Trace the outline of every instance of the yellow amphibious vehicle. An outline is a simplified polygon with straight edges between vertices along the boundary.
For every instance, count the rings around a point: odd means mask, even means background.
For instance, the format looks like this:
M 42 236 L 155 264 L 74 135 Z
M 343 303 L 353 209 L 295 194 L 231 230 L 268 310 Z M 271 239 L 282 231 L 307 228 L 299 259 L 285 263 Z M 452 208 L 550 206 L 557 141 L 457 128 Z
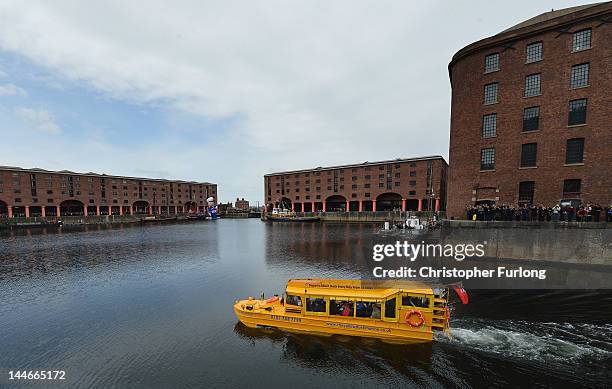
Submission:
M 407 343 L 432 341 L 434 332 L 439 331 L 449 331 L 448 288 L 433 288 L 423 283 L 404 281 L 373 281 L 318 279 L 293 279 L 288 281 L 284 295 L 264 300 L 251 298 L 234 302 L 234 310 L 239 320 L 248 327 L 257 328 L 276 328 L 289 331 L 328 335 L 344 335 L 377 338 L 385 341 Z

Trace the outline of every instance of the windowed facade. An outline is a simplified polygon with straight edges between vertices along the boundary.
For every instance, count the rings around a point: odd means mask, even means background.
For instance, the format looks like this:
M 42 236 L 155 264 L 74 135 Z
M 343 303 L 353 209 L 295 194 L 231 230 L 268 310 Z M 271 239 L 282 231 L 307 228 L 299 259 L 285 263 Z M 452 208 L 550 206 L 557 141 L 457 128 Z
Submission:
M 589 63 L 585 63 L 581 64 L 572 66 L 570 84 L 570 86 L 572 89 L 584 87 L 588 86 L 589 80 Z
M 587 99 L 578 99 L 570 101 L 569 106 L 568 125 L 572 126 L 573 125 L 579 125 L 586 124 L 587 110 Z
M 581 187 L 581 180 L 579 179 L 566 179 L 563 183 L 563 197 L 571 197 L 578 196 L 580 195 Z
M 485 85 L 484 90 L 484 104 L 493 104 L 498 102 L 498 88 L 499 84 L 497 83 L 493 83 Z
M 591 48 L 591 36 L 592 32 L 590 28 L 578 31 L 573 34 L 572 47 L 573 52 L 585 50 Z
M 537 143 L 530 143 L 522 145 L 520 167 L 535 167 L 537 163 Z
M 543 50 L 543 43 L 541 42 L 536 42 L 526 46 L 526 63 L 530 63 L 537 62 L 542 60 Z
M 499 70 L 499 53 L 492 53 L 494 54 L 487 55 L 485 58 L 485 73 L 487 73 L 494 72 Z
M 518 198 L 519 203 L 527 203 L 532 204 L 534 199 L 535 183 L 534 181 L 519 182 L 519 200 Z
M 566 146 L 566 159 L 565 164 L 572 164 L 583 163 L 584 147 L 584 138 L 576 138 L 572 139 L 568 139 Z
M 482 136 L 484 138 L 488 138 L 495 137 L 496 135 L 497 119 L 497 115 L 495 114 L 490 114 L 488 115 L 484 115 L 483 117 Z
M 480 170 L 494 170 L 495 168 L 495 149 L 493 148 L 486 148 L 481 150 L 481 166 Z
M 535 74 L 529 75 L 525 77 L 525 89 L 524 96 L 527 97 L 537 96 L 541 94 L 541 84 L 540 80 L 541 78 L 539 73 Z
M 527 132 L 534 131 L 538 130 L 539 126 L 539 114 L 540 110 L 539 107 L 530 107 L 524 109 L 523 116 L 523 132 Z

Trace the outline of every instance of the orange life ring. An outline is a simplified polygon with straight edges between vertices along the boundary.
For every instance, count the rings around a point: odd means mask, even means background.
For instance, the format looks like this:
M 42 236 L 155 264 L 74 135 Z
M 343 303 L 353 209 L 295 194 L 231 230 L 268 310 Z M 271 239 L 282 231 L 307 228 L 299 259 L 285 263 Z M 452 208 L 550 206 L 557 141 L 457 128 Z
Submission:
M 405 316 L 405 320 L 407 324 L 413 327 L 420 327 L 424 324 L 425 320 L 425 318 L 422 313 L 423 312 L 417 311 L 419 310 L 411 309 Z M 418 315 L 419 319 L 417 323 L 413 323 L 410 319 L 413 315 Z

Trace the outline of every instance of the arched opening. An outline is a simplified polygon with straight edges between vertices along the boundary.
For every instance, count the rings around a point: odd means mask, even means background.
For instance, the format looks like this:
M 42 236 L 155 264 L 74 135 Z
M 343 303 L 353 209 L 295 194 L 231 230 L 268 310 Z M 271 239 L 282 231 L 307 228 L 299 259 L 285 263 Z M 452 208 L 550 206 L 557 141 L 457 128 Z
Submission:
M 401 211 L 402 207 L 402 198 L 400 194 L 394 193 L 383 193 L 377 197 L 376 201 L 377 205 L 377 211 Z
M 373 211 L 373 204 L 371 200 L 365 200 L 362 202 L 363 210 L 364 211 L 369 212 Z
M 326 212 L 346 212 L 346 199 L 344 196 L 338 195 L 331 195 L 333 196 L 329 196 L 326 200 Z
M 279 208 L 286 209 L 291 209 L 292 205 L 292 203 L 290 199 L 285 197 L 282 197 L 277 204 L 278 209 Z
M 311 202 L 307 202 L 305 203 L 304 204 L 304 212 L 313 212 L 312 205 L 312 203 Z
M 198 209 L 196 202 L 192 201 L 187 201 L 184 205 L 184 212 L 188 214 L 193 214 L 197 213 Z
M 0 200 L 0 217 L 8 217 L 8 206 L 5 202 Z
M 32 217 L 41 217 L 42 215 L 42 207 L 40 206 L 30 206 L 29 211 L 29 216 Z
M 294 203 L 294 208 L 295 212 L 302 212 L 302 209 L 303 203 L 297 202 Z
M 61 216 L 84 216 L 84 204 L 77 200 L 67 200 L 60 203 L 60 208 Z
M 349 206 L 349 211 L 354 212 L 358 212 L 359 210 L 359 201 L 350 201 Z
M 418 199 L 408 199 L 406 202 L 406 211 L 418 211 Z
M 133 209 L 133 213 L 139 215 L 148 214 L 149 205 L 150 204 L 146 201 L 141 200 L 139 201 L 134 202 L 132 207 Z

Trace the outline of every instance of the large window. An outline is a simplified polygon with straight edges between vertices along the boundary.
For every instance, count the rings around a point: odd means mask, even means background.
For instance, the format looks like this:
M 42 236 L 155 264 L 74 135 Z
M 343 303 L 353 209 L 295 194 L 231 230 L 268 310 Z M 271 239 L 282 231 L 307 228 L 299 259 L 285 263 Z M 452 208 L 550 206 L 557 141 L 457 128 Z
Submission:
M 334 315 L 348 317 L 353 317 L 355 311 L 354 309 L 356 304 L 352 301 L 344 299 L 340 300 L 338 299 L 331 299 L 330 302 L 330 315 Z
M 591 48 L 591 29 L 586 29 L 575 32 L 573 35 L 572 51 L 578 51 L 585 50 Z
M 581 180 L 579 179 L 565 179 L 563 185 L 563 197 L 576 196 L 580 195 L 581 187 Z
M 526 181 L 524 182 L 520 182 L 519 185 L 519 202 L 522 203 L 529 203 L 529 204 L 533 203 L 535 186 L 535 182 L 533 181 Z
M 481 149 L 481 170 L 494 170 L 495 168 L 495 150 L 496 149 L 492 148 Z
M 526 97 L 537 96 L 541 94 L 540 73 L 526 76 L 525 81 L 525 92 L 524 96 Z
M 539 107 L 530 107 L 524 109 L 523 118 L 523 132 L 536 131 L 539 126 L 539 111 L 540 111 Z
M 587 106 L 587 99 L 576 99 L 578 100 L 573 100 L 569 102 L 569 106 L 568 125 L 575 125 L 586 124 Z
M 530 63 L 535 62 L 542 60 L 542 50 L 543 46 L 542 42 L 535 42 L 537 43 L 533 43 L 526 46 L 526 63 Z
M 323 313 L 327 311 L 326 306 L 326 301 L 324 298 L 320 297 L 307 297 L 306 300 L 306 311 L 308 312 L 312 312 Z
M 571 88 L 579 88 L 588 86 L 589 74 L 589 63 L 580 64 L 572 66 L 570 84 Z
M 415 307 L 425 308 L 429 308 L 430 302 L 429 298 L 423 296 L 419 296 L 403 295 L 402 298 L 402 306 Z
M 485 73 L 493 72 L 499 70 L 499 53 L 492 53 L 494 54 L 487 55 L 485 58 Z
M 570 164 L 581 163 L 583 162 L 584 146 L 584 138 L 576 138 L 574 139 L 568 139 L 566 149 L 566 164 Z
M 488 138 L 497 136 L 496 135 L 496 125 L 497 119 L 496 121 L 497 115 L 495 114 L 491 114 L 487 115 L 483 115 L 483 121 L 482 134 L 483 138 Z
M 484 90 L 484 104 L 493 104 L 498 102 L 498 83 L 493 83 L 485 85 Z
M 522 144 L 521 157 L 521 162 L 520 167 L 535 167 L 537 163 L 537 143 Z
M 302 306 L 301 298 L 300 296 L 292 295 L 287 295 L 286 300 L 286 304 L 290 305 L 301 306 Z

